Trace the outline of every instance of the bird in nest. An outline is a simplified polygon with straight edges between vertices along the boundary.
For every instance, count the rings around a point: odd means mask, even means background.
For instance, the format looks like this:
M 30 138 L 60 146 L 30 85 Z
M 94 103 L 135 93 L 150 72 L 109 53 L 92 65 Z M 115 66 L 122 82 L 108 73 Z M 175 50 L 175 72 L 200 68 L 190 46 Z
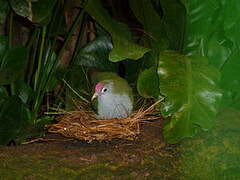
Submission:
M 95 89 L 95 91 L 92 97 L 93 104 L 95 104 L 97 111 L 97 118 L 101 119 L 124 118 L 128 117 L 132 112 L 133 108 L 133 94 L 132 89 L 129 85 L 127 81 L 119 76 L 115 73 L 111 72 L 95 72 L 91 77 L 93 85 L 94 85 Z

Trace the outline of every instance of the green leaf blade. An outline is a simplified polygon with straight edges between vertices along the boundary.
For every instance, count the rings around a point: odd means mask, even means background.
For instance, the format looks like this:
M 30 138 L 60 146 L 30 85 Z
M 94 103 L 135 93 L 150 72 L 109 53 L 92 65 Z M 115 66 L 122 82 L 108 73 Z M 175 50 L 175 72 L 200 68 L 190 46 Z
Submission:
M 159 83 L 158 76 L 156 72 L 156 68 L 154 67 L 150 67 L 152 68 L 146 69 L 140 73 L 137 83 L 137 89 L 139 94 L 145 98 L 153 98 L 158 99 L 160 92 L 159 87 Z
M 113 44 L 113 49 L 110 54 L 109 57 L 111 61 L 116 62 L 126 59 L 131 59 L 136 60 L 142 57 L 145 53 L 149 51 L 149 49 L 141 46 L 133 42 L 129 28 L 124 24 L 118 22 L 111 18 L 107 12 L 102 6 L 99 0 L 89 0 L 86 5 L 85 10 L 101 25 L 110 33 L 112 38 Z
M 0 24 L 4 23 L 7 15 L 10 9 L 8 1 L 4 0 L 0 0 Z
M 106 36 L 99 36 L 94 40 L 87 44 L 87 45 L 80 49 L 76 56 L 74 60 L 73 60 L 75 65 L 82 65 L 86 67 L 90 67 L 99 69 L 101 71 L 110 71 L 117 72 L 117 68 L 116 63 L 110 62 L 109 59 L 109 54 L 113 47 L 110 38 Z
M 28 50 L 24 47 L 20 46 L 11 49 L 5 52 L 4 58 L 2 60 L 0 68 L 0 84 L 9 84 L 15 81 L 15 80 L 23 78 L 27 63 L 28 59 Z
M 0 144 L 5 144 L 9 142 L 11 140 L 15 139 L 20 131 L 24 126 L 24 125 L 28 123 L 31 117 L 30 118 L 30 113 L 28 108 L 22 102 L 19 98 L 15 96 L 12 96 L 5 100 L 5 101 L 1 107 L 0 112 L 0 124 L 1 122 L 0 131 Z
M 161 93 L 166 97 L 166 101 L 162 104 L 161 111 L 165 117 L 171 116 L 171 120 L 164 126 L 164 137 L 171 143 L 175 143 L 186 137 L 191 137 L 200 129 L 197 127 L 202 127 L 203 130 L 209 130 L 214 124 L 214 118 L 218 111 L 218 107 L 222 94 L 221 90 L 218 88 L 217 83 L 219 80 L 220 74 L 215 68 L 207 64 L 206 59 L 202 57 L 188 57 L 171 52 L 164 52 L 160 56 L 158 71 Z
M 147 0 L 132 0 L 130 1 L 129 2 L 130 6 L 134 13 L 134 14 L 139 21 L 143 24 L 145 33 L 144 37 L 149 45 L 149 47 L 155 49 L 160 50 L 164 50 L 168 47 L 169 43 L 167 37 L 163 24 L 163 22 L 161 18 L 154 8 L 151 1 Z

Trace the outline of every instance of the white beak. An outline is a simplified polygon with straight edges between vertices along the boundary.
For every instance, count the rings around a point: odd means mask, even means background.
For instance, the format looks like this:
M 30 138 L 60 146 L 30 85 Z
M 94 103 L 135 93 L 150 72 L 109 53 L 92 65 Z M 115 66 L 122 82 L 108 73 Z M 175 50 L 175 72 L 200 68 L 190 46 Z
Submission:
M 92 97 L 91 100 L 92 101 L 99 96 L 98 95 L 96 92 L 95 92 Z

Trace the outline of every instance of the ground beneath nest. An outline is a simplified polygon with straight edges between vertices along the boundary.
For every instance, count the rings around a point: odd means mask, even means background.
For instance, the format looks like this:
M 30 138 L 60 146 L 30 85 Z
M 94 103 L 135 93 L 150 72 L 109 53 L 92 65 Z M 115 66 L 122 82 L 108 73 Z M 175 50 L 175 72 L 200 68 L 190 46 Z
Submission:
M 172 167 L 173 165 L 169 163 L 171 158 L 175 158 L 174 148 L 165 144 L 161 136 L 161 127 L 162 123 L 160 120 L 146 123 L 143 128 L 144 130 L 136 141 L 116 140 L 109 142 L 96 142 L 89 143 L 82 141 L 74 140 L 70 140 L 59 135 L 48 134 L 45 139 L 56 139 L 56 141 L 41 142 L 13 147 L 0 147 L 0 154 L 1 163 L 0 167 L 0 177 L 8 179 L 13 179 L 17 176 L 17 179 L 94 179 L 112 179 L 114 176 L 114 179 L 143 179 L 148 177 L 169 176 L 166 172 L 167 169 Z M 154 163 L 155 156 L 170 165 L 167 166 L 162 163 L 156 166 Z M 158 171 L 160 165 L 163 171 Z
M 59 139 L 55 141 L 42 142 L 12 147 L 6 147 L 0 146 L 0 180 L 17 179 L 33 180 L 62 179 L 91 179 L 150 179 L 198 179 L 202 180 L 223 179 L 240 179 L 240 130 L 239 126 L 240 114 L 231 109 L 225 109 L 218 117 L 217 125 L 212 131 L 201 133 L 193 139 L 189 139 L 177 145 L 168 145 L 163 142 L 161 135 L 161 121 L 156 121 L 146 124 L 141 135 L 137 141 L 130 141 L 116 140 L 109 142 L 100 143 L 96 142 L 89 144 L 83 141 L 69 140 L 57 135 L 48 135 L 47 138 Z

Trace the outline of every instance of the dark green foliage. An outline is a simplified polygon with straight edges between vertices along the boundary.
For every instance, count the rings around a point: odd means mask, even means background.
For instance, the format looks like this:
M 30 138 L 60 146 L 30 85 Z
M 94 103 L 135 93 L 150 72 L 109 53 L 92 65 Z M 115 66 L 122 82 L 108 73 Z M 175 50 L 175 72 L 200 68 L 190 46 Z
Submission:
M 29 19 L 31 21 L 35 23 L 38 23 L 43 25 L 49 23 L 51 16 L 53 12 L 53 9 L 57 1 L 58 0 L 50 0 L 52 1 L 46 0 L 40 0 L 36 1 L 26 0 L 9 0 L 11 6 L 15 12 L 17 14 L 23 17 L 25 17 Z
M 139 74 L 139 77 L 137 83 L 137 87 L 139 94 L 145 98 L 153 98 L 158 99 L 159 97 L 159 91 L 160 93 L 159 85 L 159 81 L 156 71 L 157 73 L 157 71 L 156 67 L 152 67 L 150 68 L 145 70 Z
M 168 48 L 169 47 L 169 43 L 167 37 L 167 33 L 164 29 L 164 21 L 154 9 L 153 4 L 148 0 L 132 0 L 130 1 L 129 1 L 131 9 L 133 10 L 134 14 L 144 27 L 144 31 L 143 37 L 144 45 L 157 50 L 164 50 Z
M 129 28 L 125 24 L 117 22 L 117 21 L 110 17 L 106 10 L 101 6 L 100 0 L 89 0 L 88 2 L 87 0 L 86 10 L 88 13 L 90 15 L 102 26 L 110 33 L 112 38 L 113 44 L 113 49 L 109 55 L 109 59 L 114 62 L 120 61 L 128 58 L 136 60 L 142 57 L 145 53 L 149 51 L 149 49 L 145 47 L 139 45 L 133 42 L 131 32 L 130 34 Z
M 191 1 L 184 1 L 187 11 L 186 28 L 186 32 L 184 46 L 184 53 L 205 56 L 209 58 L 209 62 L 220 70 L 222 79 L 221 77 L 220 87 L 224 90 L 224 94 L 222 102 L 222 106 L 230 106 L 239 109 L 240 107 L 240 96 L 239 92 L 240 86 L 239 55 L 239 45 L 240 41 L 238 29 L 240 28 L 239 22 L 240 18 L 239 13 L 240 7 L 237 0 L 232 0 L 227 2 L 220 0 L 202 1 L 195 0 Z
M 96 68 L 101 71 L 112 71 L 117 72 L 117 64 L 109 61 L 108 56 L 113 47 L 110 37 L 105 36 L 102 36 L 98 37 L 89 43 L 84 47 L 80 49 L 75 58 L 73 63 L 75 64 L 73 65 L 82 65 L 86 67 L 89 67 Z
M 6 45 L 6 41 L 2 41 L 0 42 L 2 47 L 0 54 L 0 57 L 2 57 L 0 60 L 1 65 L 0 66 L 0 84 L 9 84 L 13 82 L 18 79 L 22 79 L 24 75 L 25 69 L 26 71 L 27 59 L 28 53 L 26 48 L 24 47 L 18 47 L 7 50 Z M 4 47 L 5 45 L 5 49 Z
M 197 131 L 200 126 L 204 130 L 209 130 L 214 124 L 214 119 L 217 113 L 220 100 L 222 95 L 221 90 L 216 86 L 220 79 L 220 73 L 213 67 L 209 65 L 206 58 L 194 56 L 187 57 L 173 52 L 166 52 L 161 54 L 159 58 L 158 73 L 161 93 L 166 97 L 165 101 L 162 105 L 161 110 L 162 114 L 166 117 L 171 116 L 171 121 L 166 124 L 164 128 L 164 137 L 171 143 L 176 143 L 183 137 L 192 137 Z
M 15 96 L 10 96 L 12 97 L 7 98 L 1 106 L 0 111 L 0 125 L 1 123 L 0 130 L 0 144 L 5 144 L 9 142 L 10 140 L 15 139 L 18 134 L 23 126 L 28 122 L 31 117 L 30 113 L 26 106 L 19 98 Z
M 14 94 L 18 96 L 22 101 L 23 103 L 27 104 L 33 100 L 34 96 L 35 93 L 31 87 L 22 80 L 17 80 L 19 81 L 14 82 Z
M 193 136 L 199 129 L 208 130 L 214 125 L 214 119 L 218 109 L 220 99 L 223 94 L 222 106 L 229 106 L 240 109 L 240 65 L 239 61 L 240 53 L 239 23 L 240 19 L 239 13 L 240 7 L 237 0 L 226 1 L 222 0 L 205 0 L 201 1 L 195 0 L 153 0 L 133 0 L 126 2 L 118 9 L 116 1 L 112 1 L 113 9 L 105 9 L 112 6 L 104 1 L 96 0 L 81 1 L 75 8 L 80 10 L 70 29 L 66 25 L 64 20 L 66 8 L 64 1 L 50 0 L 40 0 L 36 1 L 24 0 L 11 0 L 7 1 L 0 0 L 0 23 L 6 22 L 7 12 L 9 16 L 7 24 L 7 37 L 0 36 L 0 84 L 5 86 L 0 86 L 0 105 L 5 104 L 0 120 L 2 122 L 7 118 L 17 125 L 12 128 L 8 125 L 7 135 L 1 143 L 5 143 L 16 136 L 23 123 L 28 121 L 28 107 L 32 112 L 32 122 L 36 124 L 45 122 L 37 119 L 44 119 L 43 113 L 49 110 L 51 106 L 61 106 L 66 107 L 70 99 L 78 97 L 88 101 L 91 90 L 88 68 L 93 68 L 103 71 L 121 72 L 130 83 L 136 86 L 140 95 L 146 98 L 153 98 L 157 101 L 163 95 L 165 99 L 160 108 L 161 114 L 170 120 L 164 125 L 164 136 L 169 142 L 174 143 L 184 138 Z M 26 19 L 32 34 L 26 46 L 14 46 L 13 21 Z M 70 66 L 66 68 L 59 67 L 59 62 L 67 48 L 67 44 L 71 42 L 71 37 L 79 26 L 80 32 L 78 42 L 70 62 Z M 83 36 L 88 33 L 88 21 L 94 22 L 96 30 L 96 39 L 87 43 Z M 26 113 L 20 117 L 26 118 L 16 123 L 15 116 L 9 109 L 11 102 L 13 107 L 23 107 L 17 114 Z M 64 87 L 57 97 L 55 86 L 61 83 Z M 62 101 L 66 96 L 70 98 L 66 102 Z M 54 94 L 54 98 L 50 96 L 46 92 Z M 12 8 L 9 14 L 9 4 Z M 65 41 L 58 41 L 63 37 Z M 219 89 L 218 82 L 222 90 Z M 60 69 L 60 73 L 56 72 Z M 11 99 L 15 99 L 16 103 Z
M 15 12 L 17 14 L 24 17 L 29 17 L 29 19 L 32 15 L 31 2 L 30 0 L 9 0 L 9 2 L 12 8 Z
M 0 24 L 4 23 L 5 21 L 5 19 L 10 9 L 9 5 L 7 0 L 0 0 Z

